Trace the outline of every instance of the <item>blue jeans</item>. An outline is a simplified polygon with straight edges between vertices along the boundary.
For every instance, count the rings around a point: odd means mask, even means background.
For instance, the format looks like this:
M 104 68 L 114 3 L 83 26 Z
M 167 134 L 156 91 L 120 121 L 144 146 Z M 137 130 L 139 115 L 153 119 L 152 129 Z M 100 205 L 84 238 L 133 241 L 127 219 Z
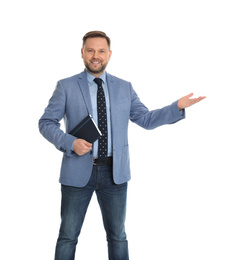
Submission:
M 61 223 L 58 240 L 56 245 L 55 260 L 74 260 L 75 256 L 76 245 L 78 241 L 78 239 L 88 206 L 94 191 L 96 192 L 97 197 L 100 207 L 103 219 L 104 226 L 107 236 L 109 260 L 129 260 L 128 251 L 128 243 L 126 238 L 125 227 L 124 228 L 126 212 L 127 187 L 127 183 L 119 185 L 114 184 L 112 174 L 111 166 L 107 165 L 101 166 L 93 166 L 93 169 L 91 177 L 86 187 L 80 188 L 62 185 Z

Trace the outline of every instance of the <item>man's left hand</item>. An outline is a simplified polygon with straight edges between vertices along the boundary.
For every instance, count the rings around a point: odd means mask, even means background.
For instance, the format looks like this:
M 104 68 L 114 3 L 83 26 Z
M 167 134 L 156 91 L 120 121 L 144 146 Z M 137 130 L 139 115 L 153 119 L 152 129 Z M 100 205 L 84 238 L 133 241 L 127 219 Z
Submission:
M 197 103 L 206 98 L 204 95 L 203 97 L 201 96 L 197 98 L 189 98 L 193 96 L 193 93 L 190 94 L 185 96 L 179 99 L 177 104 L 179 109 L 180 110 L 191 106 L 195 104 L 196 103 Z

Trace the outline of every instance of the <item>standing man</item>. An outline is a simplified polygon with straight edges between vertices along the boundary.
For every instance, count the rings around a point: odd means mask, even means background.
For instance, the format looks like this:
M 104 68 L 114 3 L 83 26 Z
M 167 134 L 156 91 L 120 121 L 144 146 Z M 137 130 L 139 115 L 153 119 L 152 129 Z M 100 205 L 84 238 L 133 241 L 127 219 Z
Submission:
M 60 177 L 62 195 L 61 210 L 61 223 L 58 240 L 56 245 L 55 260 L 74 260 L 76 246 L 87 209 L 93 193 L 96 192 L 98 201 L 101 211 L 108 244 L 108 254 L 110 260 L 129 260 L 128 245 L 125 230 L 125 224 L 127 189 L 127 183 L 130 179 L 130 166 L 128 140 L 127 136 L 129 119 L 145 129 L 153 129 L 161 125 L 174 123 L 186 117 L 184 109 L 200 101 L 206 97 L 190 99 L 193 94 L 188 95 L 161 109 L 150 111 L 140 100 L 130 83 L 109 74 L 105 70 L 112 54 L 110 47 L 110 38 L 104 33 L 100 31 L 91 31 L 84 36 L 81 52 L 86 69 L 82 73 L 59 81 L 46 109 L 39 122 L 39 128 L 42 135 L 49 141 L 55 145 L 57 149 L 63 152 L 63 158 Z M 75 126 L 85 118 L 90 113 L 103 134 L 97 141 L 92 144 L 84 140 L 68 134 Z M 59 122 L 63 117 L 65 121 L 66 133 L 61 130 Z

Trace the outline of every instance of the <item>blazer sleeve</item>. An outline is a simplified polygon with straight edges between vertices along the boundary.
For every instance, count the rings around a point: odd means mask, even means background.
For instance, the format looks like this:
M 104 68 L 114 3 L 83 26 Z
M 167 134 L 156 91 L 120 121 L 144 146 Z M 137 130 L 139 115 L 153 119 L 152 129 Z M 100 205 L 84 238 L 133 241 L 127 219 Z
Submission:
M 66 100 L 66 96 L 65 91 L 60 81 L 58 83 L 54 92 L 50 100 L 48 105 L 45 110 L 44 114 L 42 116 L 39 121 L 39 130 L 41 134 L 59 150 L 63 152 L 68 156 L 72 156 L 74 153 L 72 149 L 73 144 L 76 138 L 73 136 L 63 132 L 60 128 L 60 121 L 65 115 Z
M 183 110 L 179 111 L 177 104 L 178 101 L 176 101 L 170 105 L 168 106 L 162 107 L 164 108 L 149 111 L 149 110 L 140 100 L 138 96 L 130 84 L 131 94 L 131 102 L 130 119 L 131 121 L 148 130 L 150 130 L 165 124 L 172 124 L 177 122 L 185 118 L 185 110 Z

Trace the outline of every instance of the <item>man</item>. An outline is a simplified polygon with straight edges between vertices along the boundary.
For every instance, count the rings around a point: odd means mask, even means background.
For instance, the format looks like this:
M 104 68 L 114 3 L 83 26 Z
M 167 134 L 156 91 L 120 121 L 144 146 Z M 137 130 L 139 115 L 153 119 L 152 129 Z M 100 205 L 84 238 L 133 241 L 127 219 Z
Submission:
M 130 179 L 129 152 L 127 132 L 129 119 L 145 129 L 153 129 L 161 125 L 175 123 L 185 117 L 185 108 L 200 101 L 206 97 L 190 99 L 193 94 L 189 94 L 170 105 L 158 110 L 149 111 L 139 99 L 130 83 L 106 73 L 105 70 L 112 54 L 110 47 L 110 39 L 104 32 L 94 31 L 86 34 L 83 38 L 83 44 L 81 52 L 86 69 L 80 74 L 59 81 L 46 109 L 39 122 L 39 128 L 42 135 L 64 153 L 63 158 L 60 177 L 62 192 L 61 215 L 61 224 L 56 247 L 55 260 L 73 260 L 75 256 L 75 249 L 88 206 L 93 193 L 96 192 L 102 215 L 108 243 L 108 254 L 110 260 L 129 260 L 128 249 L 128 244 L 124 227 L 126 211 L 127 183 Z M 94 144 L 68 134 L 75 126 L 85 118 L 90 113 L 102 132 L 102 136 Z M 61 130 L 59 122 L 63 117 L 65 121 L 66 133 Z

